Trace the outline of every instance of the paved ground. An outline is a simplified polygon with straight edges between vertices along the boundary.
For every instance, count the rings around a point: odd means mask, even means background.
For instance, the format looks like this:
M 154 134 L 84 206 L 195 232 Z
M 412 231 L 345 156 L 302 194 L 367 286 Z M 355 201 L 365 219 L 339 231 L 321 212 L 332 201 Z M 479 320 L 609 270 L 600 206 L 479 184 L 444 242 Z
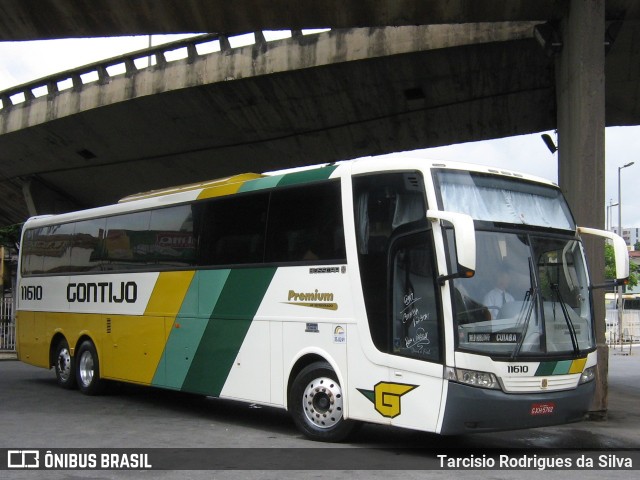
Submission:
M 238 403 L 133 386 L 124 386 L 105 396 L 89 397 L 57 387 L 53 373 L 14 361 L 0 361 L 0 449 L 31 448 L 92 448 L 99 449 L 163 447 L 169 456 L 174 448 L 252 448 L 245 450 L 228 450 L 229 465 L 242 464 L 238 457 L 244 455 L 248 464 L 265 454 L 264 447 L 288 458 L 295 464 L 303 458 L 313 461 L 323 459 L 330 470 L 288 471 L 251 470 L 247 471 L 148 471 L 144 472 L 86 471 L 30 472 L 10 471 L 0 472 L 1 478 L 88 478 L 136 478 L 345 478 L 474 478 L 488 475 L 492 478 L 513 478 L 514 472 L 503 471 L 473 472 L 463 470 L 437 471 L 412 470 L 417 463 L 429 460 L 433 463 L 437 454 L 450 451 L 480 453 L 490 448 L 495 453 L 532 454 L 551 451 L 559 457 L 576 454 L 577 449 L 640 449 L 640 347 L 632 356 L 623 356 L 614 352 L 610 355 L 609 408 L 607 420 L 531 430 L 452 437 L 442 437 L 416 432 L 367 425 L 345 446 L 312 443 L 300 435 L 285 412 Z M 638 471 L 525 471 L 516 473 L 519 478 L 624 478 L 634 478 Z M 367 470 L 344 472 L 331 466 L 344 467 L 345 455 L 373 465 L 397 465 L 397 471 Z M 282 468 L 283 458 L 274 458 L 274 467 Z M 297 448 L 312 449 L 300 452 Z

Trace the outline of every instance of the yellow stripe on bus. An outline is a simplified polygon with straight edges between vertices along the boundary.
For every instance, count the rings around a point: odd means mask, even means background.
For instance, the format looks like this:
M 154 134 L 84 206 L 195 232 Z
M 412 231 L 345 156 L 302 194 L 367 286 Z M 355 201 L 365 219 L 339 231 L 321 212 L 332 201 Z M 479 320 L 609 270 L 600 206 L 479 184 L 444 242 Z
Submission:
M 154 374 L 161 359 L 168 336 L 194 275 L 194 271 L 180 271 L 176 272 L 161 272 L 158 276 L 144 314 L 140 316 L 110 315 L 111 333 L 106 336 L 105 347 L 105 374 L 108 378 L 123 379 L 147 385 L 151 384 Z
M 578 359 L 573 361 L 571 365 L 570 369 L 568 373 L 573 374 L 582 373 L 586 364 L 587 360 L 587 358 L 582 358 L 584 359 Z
M 245 182 L 259 178 L 263 175 L 248 173 L 246 174 L 241 174 L 224 180 L 217 184 L 213 183 L 206 186 L 198 196 L 198 200 L 234 194 L 237 193 L 240 188 Z
M 195 273 L 194 271 L 177 271 L 173 272 L 160 272 L 144 314 L 146 316 L 166 316 L 176 318 Z

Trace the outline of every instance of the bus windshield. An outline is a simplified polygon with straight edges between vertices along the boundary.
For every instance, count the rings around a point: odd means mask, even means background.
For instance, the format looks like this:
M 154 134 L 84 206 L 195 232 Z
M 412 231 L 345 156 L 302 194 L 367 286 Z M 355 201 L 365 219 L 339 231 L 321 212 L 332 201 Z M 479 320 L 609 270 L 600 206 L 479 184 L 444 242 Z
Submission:
M 575 230 L 575 224 L 567 204 L 560 190 L 553 186 L 528 182 L 521 179 L 472 172 L 452 170 L 441 170 L 436 172 L 443 210 L 468 214 L 476 220 L 568 230 Z
M 475 277 L 468 279 L 455 279 L 453 292 L 454 318 L 457 330 L 458 349 L 507 356 L 581 355 L 594 348 L 594 342 L 587 274 L 581 245 L 574 238 L 565 236 L 561 231 L 575 231 L 575 223 L 560 190 L 554 186 L 530 182 L 520 178 L 457 170 L 439 170 L 435 172 L 442 210 L 471 214 L 476 224 L 477 261 Z M 453 233 L 448 231 L 449 249 L 453 248 Z M 559 235 L 547 236 L 549 229 L 556 230 Z
M 595 348 L 587 277 L 581 245 L 575 239 L 542 237 L 534 234 L 477 231 L 478 264 L 475 277 L 468 279 L 455 279 L 454 284 L 454 315 L 457 331 L 457 345 L 459 349 L 515 358 L 519 356 L 580 355 Z

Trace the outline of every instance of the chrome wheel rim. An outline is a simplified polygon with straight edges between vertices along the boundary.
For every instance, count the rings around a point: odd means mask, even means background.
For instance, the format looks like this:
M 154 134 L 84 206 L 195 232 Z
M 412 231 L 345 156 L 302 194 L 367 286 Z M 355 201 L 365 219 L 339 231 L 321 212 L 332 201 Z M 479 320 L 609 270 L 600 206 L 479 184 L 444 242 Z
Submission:
M 322 377 L 313 380 L 306 386 L 302 400 L 303 408 L 307 421 L 317 427 L 323 429 L 327 429 L 333 427 L 342 419 L 343 405 L 343 400 L 340 386 L 337 381 L 327 377 Z
M 91 384 L 94 376 L 94 360 L 92 355 L 90 351 L 86 351 L 81 354 L 79 365 L 79 372 L 80 380 L 83 386 L 87 386 Z
M 67 382 L 70 378 L 72 374 L 71 367 L 71 356 L 68 348 L 64 347 L 59 351 L 56 365 L 59 377 L 63 382 Z

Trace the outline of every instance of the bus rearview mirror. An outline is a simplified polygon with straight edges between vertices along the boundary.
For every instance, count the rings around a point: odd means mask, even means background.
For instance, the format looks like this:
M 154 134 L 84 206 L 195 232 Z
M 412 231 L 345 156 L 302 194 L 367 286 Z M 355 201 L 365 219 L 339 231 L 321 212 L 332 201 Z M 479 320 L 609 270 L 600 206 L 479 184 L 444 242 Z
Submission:
M 438 281 L 442 284 L 447 280 L 454 278 L 469 278 L 474 275 L 476 267 L 476 247 L 474 223 L 472 217 L 468 215 L 454 212 L 427 210 L 427 217 L 430 221 L 435 222 L 443 220 L 452 224 L 454 233 L 456 260 L 457 265 L 456 272 L 449 275 L 441 275 Z

